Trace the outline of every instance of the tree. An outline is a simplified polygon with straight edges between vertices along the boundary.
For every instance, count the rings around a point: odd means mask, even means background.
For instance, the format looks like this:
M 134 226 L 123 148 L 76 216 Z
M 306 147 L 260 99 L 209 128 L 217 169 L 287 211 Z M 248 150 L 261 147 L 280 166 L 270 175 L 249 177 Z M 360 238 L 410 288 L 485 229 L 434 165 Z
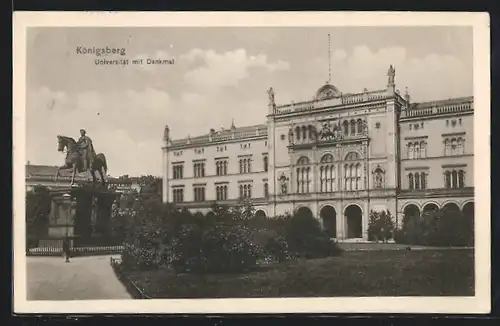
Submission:
M 51 206 L 49 191 L 47 187 L 41 186 L 35 186 L 33 190 L 26 193 L 26 238 L 28 246 L 35 245 L 39 238 L 44 236 L 46 232 Z
M 377 241 L 382 239 L 384 242 L 388 239 L 392 238 L 393 233 L 395 228 L 395 225 L 390 212 L 388 210 L 379 212 L 373 211 L 370 212 L 368 232 L 369 239 Z
M 161 198 L 162 194 L 162 179 L 158 177 L 156 177 L 152 175 L 143 175 L 139 177 L 139 184 L 141 188 L 140 191 L 141 196 L 156 197 L 157 197 Z

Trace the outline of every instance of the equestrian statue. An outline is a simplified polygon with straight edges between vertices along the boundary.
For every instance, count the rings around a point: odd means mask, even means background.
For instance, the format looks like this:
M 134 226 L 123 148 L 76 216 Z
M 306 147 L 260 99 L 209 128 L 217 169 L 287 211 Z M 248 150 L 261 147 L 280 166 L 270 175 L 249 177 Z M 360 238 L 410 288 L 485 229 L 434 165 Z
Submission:
M 105 180 L 104 176 L 107 172 L 107 164 L 105 156 L 103 153 L 96 154 L 93 145 L 92 141 L 86 134 L 86 130 L 82 129 L 80 131 L 80 139 L 76 142 L 73 138 L 59 135 L 57 136 L 58 142 L 58 151 L 62 152 L 66 149 L 67 152 L 64 165 L 58 168 L 56 175 L 56 181 L 59 176 L 59 171 L 72 169 L 71 187 L 73 186 L 76 172 L 80 173 L 90 171 L 94 187 L 96 183 L 95 171 L 98 171 L 100 175 L 102 185 L 105 185 Z

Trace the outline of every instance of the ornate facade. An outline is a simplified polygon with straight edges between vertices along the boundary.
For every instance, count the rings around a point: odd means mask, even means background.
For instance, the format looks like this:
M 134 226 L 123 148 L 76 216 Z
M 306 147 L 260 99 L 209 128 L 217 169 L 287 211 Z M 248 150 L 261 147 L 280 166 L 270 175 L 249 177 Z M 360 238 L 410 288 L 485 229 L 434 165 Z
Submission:
M 164 129 L 163 166 L 163 202 L 175 202 L 192 210 L 208 213 L 213 202 L 229 205 L 235 204 L 241 197 L 250 197 L 259 215 L 276 216 L 301 210 L 319 218 L 324 228 L 339 240 L 353 239 L 366 240 L 370 211 L 388 210 L 399 225 L 404 215 L 418 214 L 424 210 L 449 206 L 472 216 L 474 211 L 473 146 L 473 98 L 469 97 L 422 103 L 411 103 L 408 91 L 402 97 L 395 87 L 395 70 L 391 65 L 387 74 L 387 85 L 384 89 L 344 95 L 334 86 L 327 83 L 318 90 L 313 101 L 276 105 L 274 91 L 270 87 L 267 124 L 237 128 L 233 124 L 230 129 L 214 130 L 201 136 L 176 140 L 170 139 L 168 126 Z

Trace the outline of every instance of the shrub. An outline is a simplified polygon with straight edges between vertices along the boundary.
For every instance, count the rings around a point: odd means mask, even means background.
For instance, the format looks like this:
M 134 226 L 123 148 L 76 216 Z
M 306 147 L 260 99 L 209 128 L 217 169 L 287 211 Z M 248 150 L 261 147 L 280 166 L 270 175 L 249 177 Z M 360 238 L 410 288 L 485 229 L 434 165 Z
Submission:
M 311 216 L 301 214 L 297 214 L 289 217 L 285 217 L 285 227 L 284 227 L 289 250 L 299 257 L 312 258 L 317 258 L 331 256 L 340 254 L 341 251 L 337 244 L 332 241 L 328 235 L 323 232 L 318 220 Z
M 368 236 L 370 241 L 376 241 L 381 240 L 385 241 L 392 238 L 395 227 L 394 222 L 391 215 L 389 211 L 383 211 L 379 212 L 371 211 L 370 213 L 368 231 Z
M 462 246 L 473 245 L 473 227 L 470 219 L 462 215 L 461 211 L 450 209 L 443 209 L 441 210 L 432 210 L 424 212 L 419 216 L 411 217 L 405 216 L 403 220 L 403 227 L 396 233 L 398 234 L 396 242 L 400 243 L 417 245 L 440 246 Z

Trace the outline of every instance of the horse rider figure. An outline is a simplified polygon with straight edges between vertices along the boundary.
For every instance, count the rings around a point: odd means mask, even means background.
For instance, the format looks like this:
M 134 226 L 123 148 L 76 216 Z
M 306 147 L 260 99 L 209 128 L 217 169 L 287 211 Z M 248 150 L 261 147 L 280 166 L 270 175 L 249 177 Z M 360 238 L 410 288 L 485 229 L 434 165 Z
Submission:
M 93 162 L 95 154 L 93 146 L 92 141 L 87 135 L 86 137 L 86 131 L 83 129 L 80 130 L 80 135 L 81 135 L 78 141 L 77 140 L 77 145 L 80 151 L 81 156 L 83 160 L 83 165 L 84 171 L 86 171 L 92 167 Z

